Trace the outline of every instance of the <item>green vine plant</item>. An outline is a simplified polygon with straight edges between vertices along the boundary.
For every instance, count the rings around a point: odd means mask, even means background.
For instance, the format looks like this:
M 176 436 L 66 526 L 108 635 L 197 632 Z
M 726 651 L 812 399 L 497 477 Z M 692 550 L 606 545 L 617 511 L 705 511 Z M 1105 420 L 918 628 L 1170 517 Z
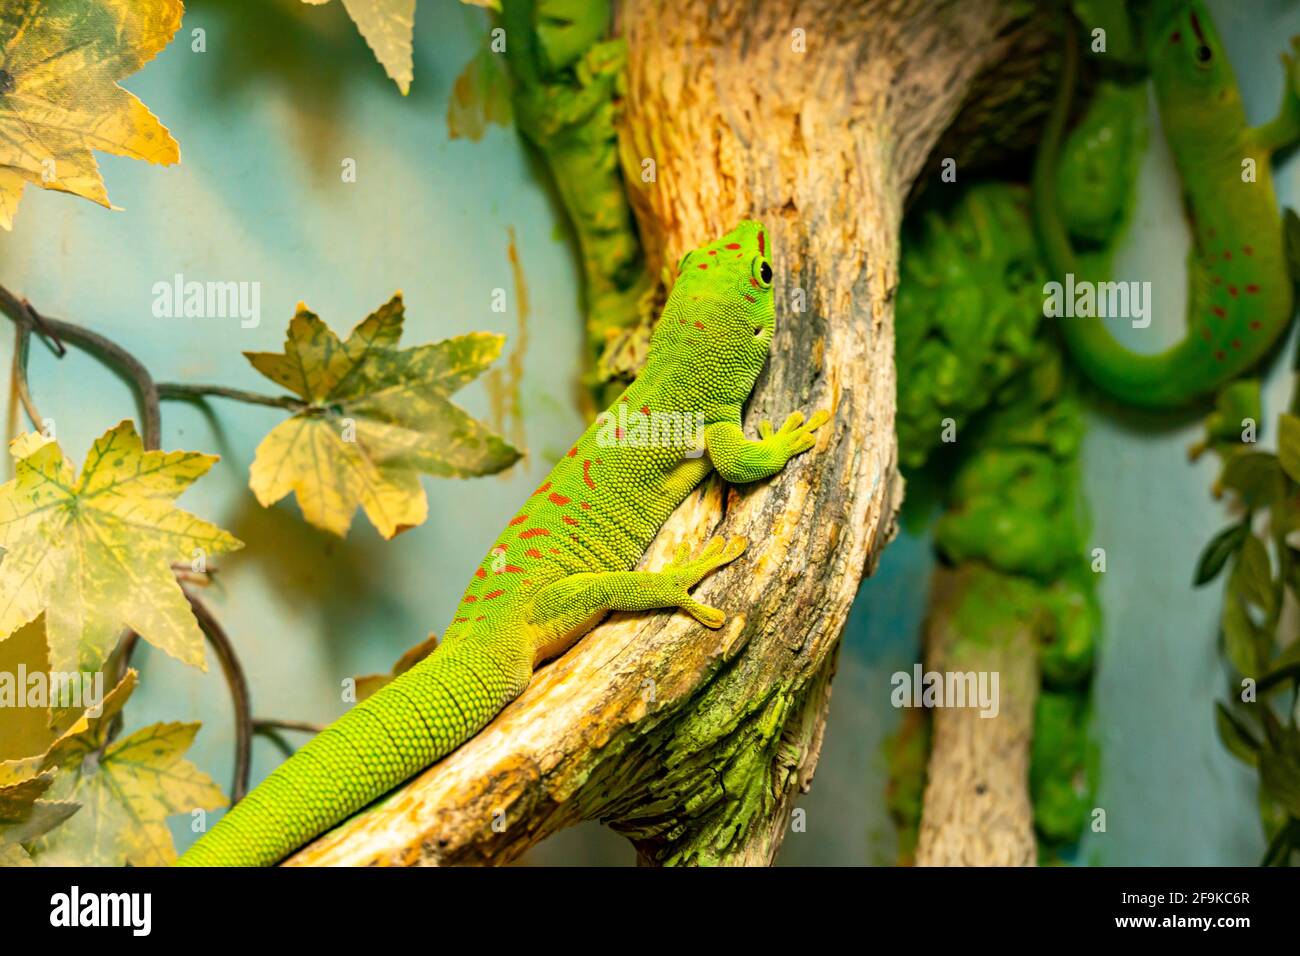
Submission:
M 521 453 L 450 400 L 454 393 L 480 375 L 500 354 L 503 336 L 475 332 L 428 345 L 398 348 L 405 310 L 399 293 L 341 338 L 303 304 L 292 317 L 283 352 L 245 353 L 251 364 L 289 394 L 261 394 L 218 385 L 155 382 L 147 368 L 120 344 L 75 323 L 44 316 L 25 300 L 0 285 L 0 308 L 14 323 L 13 391 L 34 429 L 9 443 L 16 473 L 0 492 L 0 707 L 41 715 L 17 727 L 0 764 L 0 865 L 165 865 L 176 858 L 166 818 L 188 812 L 201 830 L 205 813 L 228 804 L 218 785 L 183 757 L 199 729 L 199 723 L 157 723 L 118 740 L 122 710 L 140 679 L 129 663 L 141 638 L 188 665 L 205 669 L 205 639 L 224 672 L 235 714 L 235 769 L 230 802 L 237 802 L 248 789 L 252 735 L 265 733 L 285 749 L 282 731 L 315 732 L 309 723 L 253 718 L 247 683 L 233 644 L 200 593 L 218 571 L 209 560 L 243 547 L 230 533 L 174 506 L 173 499 L 212 468 L 218 457 L 195 452 L 161 450 L 161 402 L 220 398 L 280 408 L 292 413 L 258 445 L 248 485 L 264 508 L 293 493 L 307 523 L 344 538 L 359 508 L 386 539 L 425 521 L 428 506 L 419 475 L 467 477 L 497 473 L 516 463 Z M 121 421 L 97 439 L 78 475 L 58 444 L 52 420 L 41 415 L 28 382 L 27 359 L 33 337 L 62 357 L 70 344 L 96 356 L 130 383 L 139 405 L 140 426 Z M 18 684 L 17 674 L 50 676 L 48 682 Z
M 1295 388 L 1289 408 L 1277 417 L 1277 452 L 1256 449 L 1262 406 L 1258 380 L 1248 379 L 1231 383 L 1218 397 L 1215 410 L 1207 419 L 1205 440 L 1192 449 L 1193 458 L 1209 448 L 1220 457 L 1222 466 L 1214 488 L 1216 496 L 1226 495 L 1238 518 L 1215 535 L 1198 558 L 1193 584 L 1201 588 L 1227 572 L 1220 626 L 1223 654 L 1235 674 L 1227 700 L 1215 703 L 1215 722 L 1221 740 L 1231 754 L 1257 770 L 1260 819 L 1267 843 L 1262 865 L 1289 866 L 1300 864 L 1300 640 L 1296 639 L 1296 609 L 1300 594 L 1300 406 L 1300 387 Z M 1300 275 L 1300 219 L 1289 209 L 1284 215 L 1291 274 Z M 1300 369 L 1300 351 L 1294 367 Z

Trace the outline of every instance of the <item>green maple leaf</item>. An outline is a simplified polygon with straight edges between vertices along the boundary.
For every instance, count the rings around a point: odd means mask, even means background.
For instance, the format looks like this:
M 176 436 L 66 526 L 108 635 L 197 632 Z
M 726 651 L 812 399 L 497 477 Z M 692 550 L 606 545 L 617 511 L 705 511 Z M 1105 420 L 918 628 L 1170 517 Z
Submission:
M 400 293 L 359 324 L 344 342 L 302 303 L 290 323 L 284 353 L 244 353 L 259 372 L 300 396 L 306 407 L 271 431 L 259 445 L 250 472 L 250 486 L 262 506 L 270 506 L 293 491 L 308 523 L 344 537 L 359 505 L 385 539 L 423 522 L 427 516 L 427 499 L 418 479 L 420 473 L 444 477 L 462 477 L 495 473 L 518 461 L 520 453 L 487 427 L 449 400 L 452 394 L 479 375 L 500 353 L 504 336 L 475 332 L 433 344 L 404 349 L 396 348 L 402 329 L 404 310 Z

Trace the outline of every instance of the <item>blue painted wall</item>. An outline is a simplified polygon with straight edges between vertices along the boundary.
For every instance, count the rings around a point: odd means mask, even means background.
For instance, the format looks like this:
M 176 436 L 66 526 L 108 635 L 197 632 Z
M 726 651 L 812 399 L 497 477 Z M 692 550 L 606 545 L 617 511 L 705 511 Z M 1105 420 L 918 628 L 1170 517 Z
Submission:
M 106 155 L 99 158 L 117 214 L 62 195 L 28 189 L 12 234 L 0 236 L 0 279 L 51 315 L 84 322 L 130 346 L 159 378 L 270 390 L 239 352 L 277 349 L 299 298 L 342 332 L 400 288 L 408 308 L 406 342 L 425 342 L 477 329 L 505 332 L 516 349 L 520 330 L 506 246 L 513 227 L 532 305 L 519 396 L 528 457 L 505 478 L 426 482 L 431 516 L 426 526 L 384 544 L 360 516 L 345 543 L 305 527 L 291 502 L 263 511 L 246 491 L 247 470 L 257 441 L 282 417 L 279 411 L 221 402 L 211 417 L 186 404 L 164 406 L 164 447 L 220 451 L 223 461 L 182 502 L 247 541 L 247 550 L 226 559 L 209 597 L 248 666 L 257 715 L 325 722 L 342 712 L 341 679 L 386 668 L 398 654 L 447 621 L 465 580 L 466 555 L 487 547 L 505 513 L 532 489 L 582 423 L 576 407 L 580 321 L 575 260 L 560 236 L 558 208 L 514 131 L 491 128 L 482 142 L 449 141 L 445 119 L 450 87 L 479 40 L 483 15 L 451 3 L 421 3 L 417 17 L 416 78 L 410 97 L 401 98 L 370 57 L 338 3 L 312 9 L 292 0 L 195 2 L 175 43 L 125 86 L 142 97 L 182 143 L 183 165 L 166 170 Z M 1149 432 L 1096 415 L 1087 448 L 1087 484 L 1095 515 L 1094 542 L 1107 548 L 1105 652 L 1097 684 L 1108 833 L 1088 840 L 1083 856 L 1101 863 L 1251 863 L 1263 849 L 1254 814 L 1252 777 L 1229 759 L 1214 737 L 1210 706 L 1226 680 L 1216 649 L 1217 591 L 1190 591 L 1193 559 L 1223 516 L 1208 494 L 1212 465 L 1188 466 L 1183 451 L 1196 433 L 1195 423 Z M 888 703 L 889 675 L 913 662 L 931 565 L 928 541 L 905 534 L 891 546 L 876 577 L 865 584 L 849 622 L 817 786 L 805 801 L 809 831 L 789 837 L 782 863 L 873 863 L 891 860 L 895 841 L 884 812 L 881 742 L 900 716 Z M 214 660 L 204 675 L 145 648 L 138 657 L 143 682 L 127 712 L 129 728 L 164 719 L 204 721 L 192 757 L 227 787 L 232 764 L 228 697 Z M 1119 271 L 1155 283 L 1157 329 L 1181 330 L 1184 228 L 1168 157 L 1154 147 L 1143 172 L 1143 203 Z M 123 385 L 85 355 L 56 360 L 36 346 L 30 375 L 43 414 L 55 418 L 64 449 L 79 461 L 97 434 L 135 410 Z M 1300 10 L 1279 3 L 1213 4 L 1255 121 L 1275 109 L 1285 38 L 1300 31 Z M 261 324 L 245 330 L 236 319 L 155 319 L 152 286 L 179 272 L 188 279 L 260 282 Z M 625 843 L 588 825 L 533 851 L 535 862 L 631 862 Z M 1289 162 L 1277 177 L 1282 201 L 1295 204 L 1300 166 Z M 463 403 L 478 416 L 492 413 L 482 382 L 463 392 Z M 257 744 L 254 777 L 267 773 L 279 758 L 267 743 Z M 1277 409 L 1290 384 L 1281 372 L 1270 380 L 1270 407 Z M 507 289 L 512 311 L 494 313 L 489 299 L 496 288 Z M 191 51 L 189 30 L 206 29 L 207 52 Z M 340 163 L 356 159 L 357 183 L 343 183 Z M 176 824 L 179 846 L 189 844 L 188 827 Z M 0 361 L 8 362 L 8 336 L 0 336 Z

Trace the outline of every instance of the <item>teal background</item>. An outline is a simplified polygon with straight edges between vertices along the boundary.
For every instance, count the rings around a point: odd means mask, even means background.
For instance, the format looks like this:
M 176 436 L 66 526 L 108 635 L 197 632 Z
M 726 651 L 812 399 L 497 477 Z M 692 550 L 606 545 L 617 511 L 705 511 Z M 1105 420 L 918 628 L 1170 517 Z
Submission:
M 484 15 L 453 3 L 420 3 L 417 16 L 415 83 L 405 99 L 384 76 L 338 3 L 309 8 L 293 0 L 194 1 L 173 44 L 125 86 L 141 97 L 181 142 L 182 165 L 165 169 L 100 154 L 114 213 L 65 195 L 28 188 L 11 234 L 0 235 L 0 280 L 48 314 L 87 324 L 131 348 L 162 381 L 208 382 L 274 392 L 240 355 L 241 350 L 277 350 L 299 298 L 342 333 L 401 288 L 407 303 L 407 345 L 481 329 L 507 333 L 506 355 L 519 346 L 520 316 L 506 248 L 513 227 L 530 300 L 519 402 L 528 456 L 506 476 L 466 481 L 425 481 L 431 514 L 427 524 L 385 544 L 360 515 L 345 542 L 306 527 L 291 500 L 263 511 L 246 488 L 255 444 L 283 415 L 277 410 L 214 401 L 210 412 L 175 402 L 164 405 L 163 447 L 218 451 L 223 459 L 181 504 L 233 531 L 248 547 L 225 559 L 208 595 L 247 667 L 257 716 L 326 722 L 344 711 L 339 684 L 346 676 L 385 670 L 402 651 L 448 621 L 472 562 L 583 425 L 576 405 L 580 327 L 577 268 L 552 194 L 513 130 L 491 127 L 480 143 L 448 139 L 446 113 L 451 86 L 480 39 Z M 1264 850 L 1254 807 L 1254 777 L 1229 758 L 1214 736 L 1211 705 L 1229 678 L 1216 650 L 1219 589 L 1190 590 L 1192 567 L 1202 544 L 1224 523 L 1223 508 L 1208 496 L 1214 465 L 1185 459 L 1197 422 L 1124 421 L 1096 408 L 1086 448 L 1086 480 L 1095 520 L 1094 544 L 1107 550 L 1105 645 L 1096 685 L 1106 832 L 1087 837 L 1080 859 L 1103 864 L 1253 864 Z M 883 809 L 883 740 L 900 718 L 889 704 L 889 675 L 913 662 L 932 562 L 927 540 L 905 533 L 888 550 L 876 576 L 864 584 L 848 625 L 817 784 L 805 800 L 808 829 L 787 838 L 782 864 L 890 862 L 896 843 Z M 1140 209 L 1117 266 L 1118 277 L 1153 281 L 1155 320 L 1132 344 L 1147 350 L 1181 335 L 1186 234 L 1170 161 L 1156 135 L 1142 172 Z M 128 729 L 160 720 L 202 720 L 193 759 L 228 789 L 233 758 L 229 699 L 214 659 L 205 675 L 141 646 L 142 683 L 127 710 Z M 135 410 L 125 385 L 84 354 L 57 360 L 36 343 L 30 370 L 35 397 L 69 456 L 79 462 L 95 437 Z M 1280 53 L 1300 27 L 1300 9 L 1278 2 L 1210 4 L 1236 67 L 1252 123 L 1270 118 L 1279 99 Z M 179 272 L 188 280 L 260 282 L 261 324 L 244 330 L 237 319 L 155 319 L 152 286 Z M 631 863 L 631 848 L 595 825 L 585 825 L 532 851 L 531 862 Z M 1269 380 L 1266 424 L 1286 400 L 1290 377 L 1280 362 Z M 1276 171 L 1280 200 L 1295 205 L 1300 166 L 1288 161 Z M 460 395 L 473 414 L 490 416 L 489 391 L 478 381 Z M 280 759 L 271 744 L 255 746 L 255 781 Z M 341 182 L 343 159 L 357 160 L 357 183 Z M 509 312 L 492 312 L 491 295 L 506 289 Z M 182 850 L 192 839 L 186 820 L 172 826 Z M 193 29 L 206 30 L 206 53 L 191 51 Z M 0 333 L 0 361 L 8 363 L 11 337 Z

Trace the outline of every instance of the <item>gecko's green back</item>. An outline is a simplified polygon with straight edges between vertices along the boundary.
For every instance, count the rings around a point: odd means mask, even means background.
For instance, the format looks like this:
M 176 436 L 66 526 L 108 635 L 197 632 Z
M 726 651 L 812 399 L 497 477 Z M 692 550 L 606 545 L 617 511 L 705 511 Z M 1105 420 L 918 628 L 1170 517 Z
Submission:
M 1199 0 L 1151 0 L 1142 22 L 1146 55 L 1164 132 L 1178 171 L 1192 228 L 1192 249 L 1188 261 L 1187 330 L 1181 341 L 1161 353 L 1138 353 L 1121 346 L 1099 318 L 1062 318 L 1062 334 L 1080 369 L 1103 390 L 1131 404 L 1156 407 L 1180 405 L 1219 386 L 1258 363 L 1286 329 L 1292 314 L 1292 282 L 1286 266 L 1282 228 L 1270 171 L 1271 153 L 1300 134 L 1300 100 L 1296 99 L 1294 62 L 1288 61 L 1282 114 L 1276 122 L 1255 129 L 1248 126 L 1232 68 L 1206 9 Z M 1054 278 L 1096 279 L 1079 273 L 1079 264 L 1055 210 L 1054 165 L 1066 116 L 1076 50 L 1069 49 L 1062 96 L 1047 129 L 1035 174 L 1038 227 Z M 1158 297 L 1152 311 L 1161 312 Z
M 740 437 L 740 411 L 768 355 L 775 325 L 766 233 L 760 223 L 748 222 L 685 257 L 653 338 L 645 369 L 619 400 L 598 417 L 515 514 L 476 569 L 437 651 L 324 730 L 248 795 L 179 861 L 187 865 L 266 865 L 277 860 L 418 772 L 472 736 L 527 685 L 536 662 L 563 651 L 610 610 L 679 606 L 716 628 L 722 613 L 695 603 L 685 591 L 705 573 L 739 556 L 745 542 L 714 546 L 692 562 L 684 559 L 660 573 L 630 572 L 668 516 L 714 466 L 732 480 L 753 480 L 774 473 L 791 456 L 812 447 L 810 433 L 825 417 L 799 427 L 803 416 L 793 416 L 785 428 L 754 443 Z

